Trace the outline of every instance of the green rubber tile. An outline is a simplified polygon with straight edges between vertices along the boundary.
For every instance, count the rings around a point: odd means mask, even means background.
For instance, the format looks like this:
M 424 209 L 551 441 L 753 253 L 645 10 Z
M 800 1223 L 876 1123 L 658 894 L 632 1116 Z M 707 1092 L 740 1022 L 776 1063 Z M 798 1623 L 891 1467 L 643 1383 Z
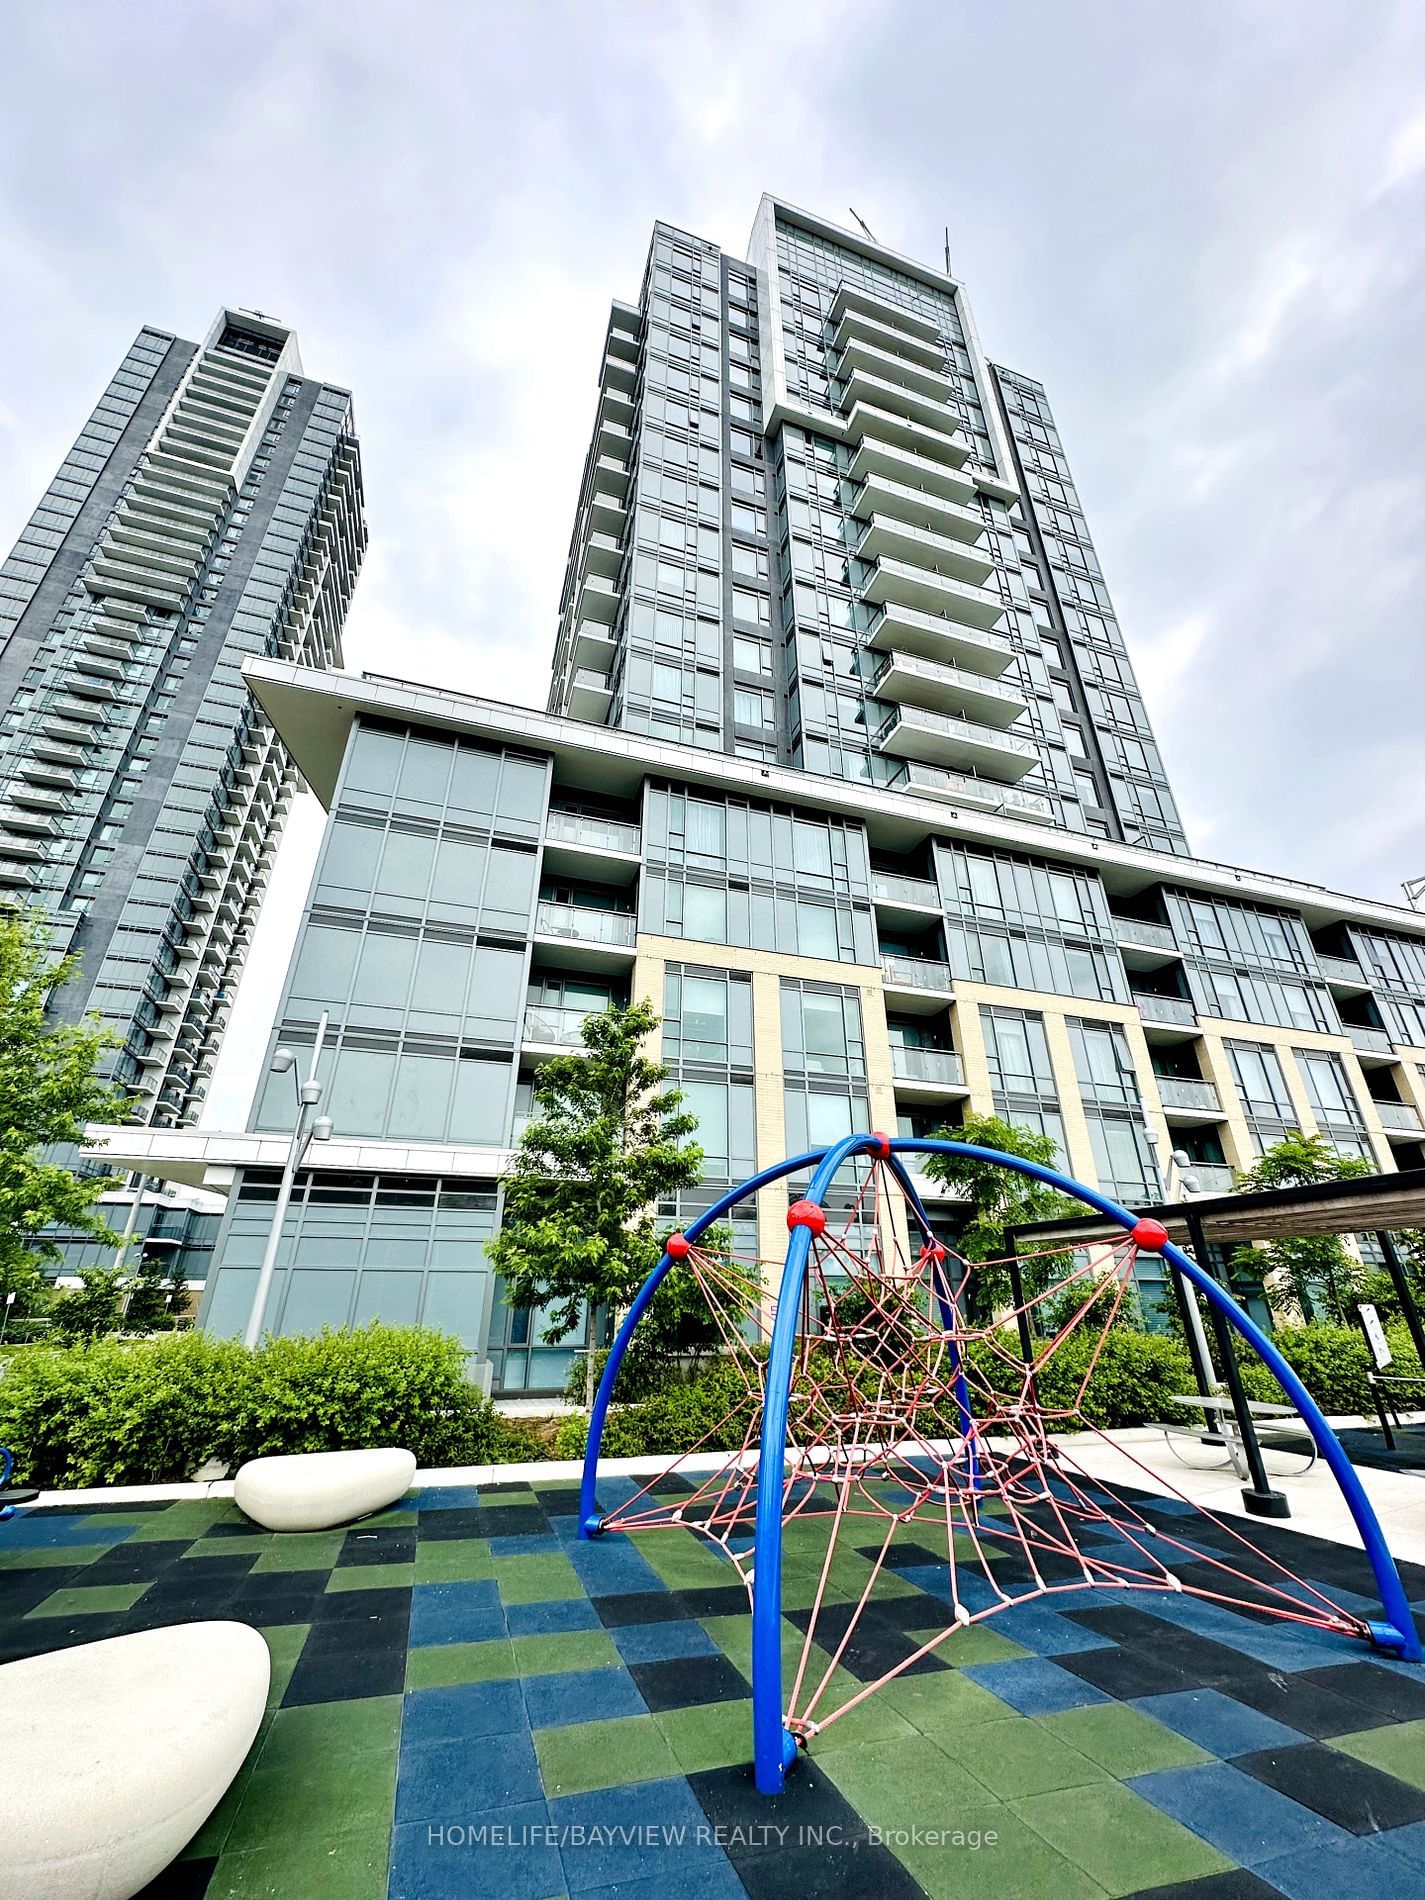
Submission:
M 248 1754 L 222 1798 L 197 1833 L 185 1846 L 178 1858 L 184 1860 L 214 1858 L 222 1852 L 268 1736 L 275 1715 L 270 1709 L 264 1718 Z
M 872 1744 L 826 1753 L 817 1749 L 813 1741 L 814 1758 L 870 1827 L 881 1829 L 909 1829 L 915 1826 L 938 1826 L 964 1810 L 992 1804 L 992 1796 L 967 1767 L 919 1741 L 910 1747 L 899 1741 Z
M 661 1578 L 675 1588 L 694 1588 L 739 1582 L 737 1569 L 686 1532 L 630 1534 L 629 1540 Z
M 900 1711 L 877 1690 L 844 1715 L 837 1713 L 866 1686 L 844 1670 L 837 1669 L 816 1704 L 812 1715 L 817 1722 L 830 1725 L 811 1742 L 812 1753 L 819 1756 L 876 1743 L 897 1743 L 911 1752 L 923 1745 L 920 1734 Z M 802 1696 L 798 1700 L 798 1709 L 803 1712 L 815 1687 L 809 1671 Z
M 1205 1841 L 1123 1785 L 1106 1780 L 1096 1785 L 1028 1796 L 1013 1802 L 1014 1811 L 1066 1858 L 1095 1880 L 1109 1896 L 1121 1896 L 1231 1870 L 1234 1864 Z
M 935 1652 L 939 1659 L 955 1667 L 1018 1659 L 1032 1653 L 986 1624 L 974 1624 L 957 1629 Z
M 331 1838 L 314 1827 L 305 1838 L 289 1839 L 251 1852 L 223 1854 L 207 1890 L 206 1900 L 327 1900 L 386 1900 L 389 1851 L 389 1828 L 373 1826 Z
M 533 1736 L 545 1793 L 549 1798 L 679 1775 L 679 1766 L 666 1737 L 653 1716 L 636 1716 L 542 1730 Z
M 260 1631 L 268 1647 L 271 1660 L 271 1677 L 267 1702 L 270 1711 L 279 1705 L 289 1683 L 311 1626 L 303 1624 L 265 1628 Z
M 482 1509 L 495 1510 L 518 1507 L 537 1507 L 537 1500 L 534 1495 L 532 1488 L 527 1485 L 521 1485 L 513 1489 L 497 1493 L 482 1491 L 479 1502 Z
M 517 1672 L 523 1676 L 579 1671 L 620 1664 L 621 1658 L 609 1633 L 603 1628 L 514 1637 L 512 1643 Z
M 488 1541 L 482 1539 L 421 1540 L 416 1545 L 415 1574 L 417 1583 L 428 1583 L 489 1580 L 494 1572 Z
M 406 1658 L 405 1687 L 407 1691 L 514 1677 L 522 1673 L 516 1663 L 514 1650 L 509 1640 L 502 1638 L 481 1642 L 427 1645 L 409 1649 Z
M 956 1760 L 964 1762 L 997 1799 L 1008 1800 L 1108 1783 L 1105 1770 L 1050 1733 L 1039 1721 L 1015 1714 L 1001 1721 L 979 1723 L 965 1730 L 953 1725 L 934 1731 L 935 1745 Z
M 151 1586 L 148 1582 L 89 1586 L 69 1586 L 55 1591 L 27 1613 L 27 1619 L 119 1612 L 131 1609 Z
M 409 1528 L 418 1525 L 418 1513 L 415 1507 L 398 1505 L 358 1520 L 356 1528 Z
M 1117 1702 L 1064 1711 L 1038 1718 L 1041 1726 L 1121 1781 L 1157 1770 L 1195 1765 L 1213 1758 L 1205 1751 L 1141 1711 Z
M 1006 1807 L 989 1806 L 948 1813 L 938 1809 L 921 1818 L 921 1828 L 939 1830 L 943 1839 L 934 1843 L 911 1843 L 891 1834 L 885 1843 L 932 1900 L 1023 1900 L 1103 1900 L 1105 1890 Z
M 255 1575 L 280 1572 L 324 1570 L 335 1567 L 342 1547 L 344 1533 L 340 1530 L 332 1532 L 306 1533 L 287 1533 L 273 1536 L 266 1540 L 266 1546 L 249 1573 Z
M 582 1598 L 587 1594 L 569 1559 L 559 1554 L 538 1554 L 494 1559 L 494 1573 L 503 1603 L 507 1605 Z
M 1365 1764 L 1394 1776 L 1419 1790 L 1425 1791 L 1425 1720 L 1415 1720 L 1390 1726 L 1331 1738 L 1327 1745 L 1351 1756 Z
M 960 1730 L 978 1724 L 1005 1720 L 1008 1706 L 980 1684 L 952 1669 L 928 1674 L 900 1676 L 878 1691 L 921 1733 L 935 1737 L 949 1729 Z
M 82 1545 L 21 1549 L 0 1547 L 0 1570 L 77 1567 L 92 1563 L 102 1556 L 107 1547 L 99 1545 Z
M 386 1754 L 394 1759 L 399 1743 L 403 1697 L 394 1695 L 279 1708 L 257 1761 L 261 1772 L 287 1771 L 301 1779 L 310 1757 L 331 1753 L 346 1756 L 368 1753 Z
M 261 1555 L 272 1546 L 274 1539 L 271 1533 L 254 1531 L 249 1534 L 229 1537 L 198 1537 L 182 1554 L 181 1561 L 228 1557 L 241 1554 Z
M 184 1499 L 170 1504 L 164 1511 L 146 1514 L 143 1541 L 185 1541 L 200 1537 L 216 1523 L 234 1521 L 247 1522 L 228 1499 Z
M 416 1568 L 413 1562 L 393 1562 L 374 1565 L 349 1565 L 332 1570 L 325 1587 L 326 1593 L 341 1593 L 356 1590 L 408 1587 L 416 1582 Z
M 265 1769 L 261 1758 L 249 1780 L 223 1849 L 224 1854 L 253 1852 L 280 1844 L 298 1844 L 312 1834 L 331 1840 L 348 1833 L 369 1831 L 379 1824 L 389 1830 L 394 1812 L 397 1765 L 396 1752 L 356 1752 L 313 1750 L 300 1774 L 294 1774 L 286 1763 Z
M 674 1755 L 680 1772 L 687 1774 L 751 1762 L 753 1750 L 750 1700 L 716 1703 L 660 1712 L 653 1717 Z

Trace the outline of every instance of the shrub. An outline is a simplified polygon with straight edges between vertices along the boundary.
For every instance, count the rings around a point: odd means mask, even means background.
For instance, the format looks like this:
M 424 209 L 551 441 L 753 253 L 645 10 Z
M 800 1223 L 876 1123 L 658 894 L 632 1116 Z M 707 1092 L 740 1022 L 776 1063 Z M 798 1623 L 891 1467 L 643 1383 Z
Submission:
M 53 1487 L 169 1481 L 184 1478 L 212 1457 L 232 1466 L 254 1456 L 386 1444 L 405 1445 L 422 1465 L 493 1463 L 541 1456 L 533 1435 L 500 1419 L 490 1401 L 464 1378 L 465 1349 L 457 1340 L 433 1331 L 372 1325 L 355 1330 L 269 1341 L 256 1351 L 203 1333 L 186 1332 L 135 1342 L 109 1340 L 66 1348 L 32 1347 L 10 1358 L 0 1379 L 0 1441 L 15 1452 L 17 1481 Z
M 1363 1335 L 1353 1327 L 1320 1321 L 1298 1326 L 1277 1328 L 1273 1342 L 1326 1414 L 1373 1414 L 1373 1405 L 1367 1378 L 1373 1363 Z M 1244 1353 L 1242 1359 L 1244 1382 L 1251 1397 L 1280 1403 L 1285 1394 L 1260 1360 Z M 1385 1328 L 1395 1358 L 1390 1371 L 1418 1375 L 1420 1366 L 1407 1328 L 1401 1323 Z

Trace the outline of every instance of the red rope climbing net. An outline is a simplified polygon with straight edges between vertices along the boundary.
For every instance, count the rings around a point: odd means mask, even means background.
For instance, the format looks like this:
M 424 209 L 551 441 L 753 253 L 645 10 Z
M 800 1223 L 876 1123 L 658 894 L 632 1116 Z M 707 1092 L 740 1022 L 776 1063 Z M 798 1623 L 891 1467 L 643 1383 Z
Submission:
M 1087 1389 L 1132 1286 L 1138 1250 L 1130 1236 L 1083 1256 L 1025 1255 L 1014 1265 L 1037 1290 L 974 1324 L 963 1316 L 985 1308 L 976 1283 L 1000 1285 L 1008 1261 L 970 1262 L 917 1230 L 898 1182 L 883 1159 L 855 1162 L 856 1186 L 814 1238 L 799 1323 L 782 1483 L 782 1613 L 802 1638 L 789 1664 L 788 1728 L 805 1738 L 817 1734 L 883 1687 L 975 1627 L 1038 1603 L 1076 1611 L 1143 1592 L 1173 1592 L 1253 1615 L 1369 1640 L 1368 1624 L 1257 1547 L 1232 1524 L 1205 1511 L 1086 1415 Z M 765 1357 L 756 1347 L 770 1333 L 782 1263 L 693 1245 L 683 1263 L 704 1297 L 724 1348 L 728 1408 L 692 1445 L 601 1519 L 604 1532 L 690 1529 L 724 1554 L 751 1593 Z M 1174 1499 L 1186 1509 L 1165 1524 L 1119 1492 L 1119 1485 Z M 1027 1362 L 1021 1347 L 1021 1319 L 1033 1342 Z

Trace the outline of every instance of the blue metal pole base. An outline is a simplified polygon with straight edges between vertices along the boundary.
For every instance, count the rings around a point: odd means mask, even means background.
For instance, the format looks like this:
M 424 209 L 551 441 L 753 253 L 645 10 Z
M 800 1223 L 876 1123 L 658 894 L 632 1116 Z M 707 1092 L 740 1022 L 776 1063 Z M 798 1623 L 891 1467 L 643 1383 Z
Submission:
M 1383 1653 L 1405 1660 L 1418 1660 L 1419 1640 L 1412 1623 L 1411 1633 L 1407 1636 L 1393 1624 L 1381 1621 L 1369 1621 L 1367 1626 L 1372 1646 Z
M 591 1515 L 581 1519 L 579 1527 L 578 1536 L 581 1541 L 586 1541 L 601 1535 L 603 1531 L 603 1519 L 597 1515 Z

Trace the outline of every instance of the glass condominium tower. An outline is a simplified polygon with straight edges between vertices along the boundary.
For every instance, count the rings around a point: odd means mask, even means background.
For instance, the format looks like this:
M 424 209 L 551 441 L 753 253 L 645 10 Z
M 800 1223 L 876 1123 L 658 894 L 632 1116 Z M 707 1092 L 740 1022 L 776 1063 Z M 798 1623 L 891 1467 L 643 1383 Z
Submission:
M 251 312 L 223 310 L 201 345 L 149 327 L 141 329 L 0 571 L 0 898 L 45 912 L 54 950 L 82 953 L 81 977 L 56 999 L 66 1016 L 95 1010 L 120 1039 L 108 1067 L 130 1093 L 134 1120 L 171 1125 L 195 1121 L 298 773 L 242 680 L 243 660 L 264 655 L 339 667 L 341 631 L 366 544 L 360 461 L 349 392 L 304 376 L 293 331 Z
M 548 710 L 645 734 L 874 784 L 1172 852 L 1188 847 L 1042 385 L 986 361 L 960 284 L 771 198 L 762 199 L 745 262 L 668 225 L 656 226 L 637 306 L 614 303 L 605 340 L 598 409 L 566 569 Z

